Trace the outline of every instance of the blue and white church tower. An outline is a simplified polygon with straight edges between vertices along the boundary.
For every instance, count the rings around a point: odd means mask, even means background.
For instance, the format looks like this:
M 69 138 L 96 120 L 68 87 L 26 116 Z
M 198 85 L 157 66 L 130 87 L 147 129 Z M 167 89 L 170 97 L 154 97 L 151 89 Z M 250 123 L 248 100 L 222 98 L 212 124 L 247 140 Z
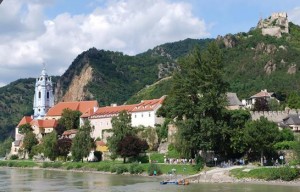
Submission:
M 42 119 L 46 114 L 51 107 L 54 106 L 53 86 L 52 85 L 51 77 L 49 77 L 45 69 L 45 65 L 40 76 L 36 79 L 35 90 L 34 100 L 33 105 L 34 115 L 34 119 Z

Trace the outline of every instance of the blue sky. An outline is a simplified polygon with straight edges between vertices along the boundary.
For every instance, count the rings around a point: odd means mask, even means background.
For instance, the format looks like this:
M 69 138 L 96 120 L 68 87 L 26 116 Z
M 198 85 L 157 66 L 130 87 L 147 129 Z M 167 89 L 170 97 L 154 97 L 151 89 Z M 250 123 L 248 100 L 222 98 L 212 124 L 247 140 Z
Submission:
M 92 47 L 105 50 L 120 51 L 130 55 L 140 53 L 164 43 L 177 41 L 189 38 L 214 38 L 218 35 L 224 35 L 228 33 L 247 32 L 251 27 L 255 27 L 260 17 L 266 18 L 273 12 L 287 12 L 290 21 L 300 25 L 300 0 L 294 0 L 208 0 L 99 0 L 4 0 L 0 6 L 0 87 L 19 78 L 38 77 L 42 68 L 42 63 L 46 63 L 48 74 L 53 75 L 62 75 L 78 54 Z

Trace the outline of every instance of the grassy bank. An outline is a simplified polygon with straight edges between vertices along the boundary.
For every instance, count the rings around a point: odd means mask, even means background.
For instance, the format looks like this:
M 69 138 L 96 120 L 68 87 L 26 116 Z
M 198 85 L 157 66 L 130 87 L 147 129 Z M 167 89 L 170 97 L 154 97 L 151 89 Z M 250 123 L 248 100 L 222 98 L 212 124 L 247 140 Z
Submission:
M 112 161 L 90 162 L 40 162 L 20 160 L 9 160 L 5 161 L 0 161 L 0 166 L 9 167 L 25 167 L 52 168 L 68 170 L 96 171 L 115 173 L 119 174 L 126 173 L 136 174 L 147 173 L 152 168 L 148 168 L 152 165 L 148 163 L 143 164 L 133 163 L 128 163 L 124 164 L 119 161 Z M 159 170 L 155 170 L 163 174 L 167 174 L 175 170 L 176 174 L 185 175 L 191 175 L 197 173 L 193 165 L 186 165 L 156 164 Z M 149 174 L 151 175 L 152 171 Z
M 272 168 L 257 168 L 249 170 L 250 169 L 244 168 L 234 169 L 230 171 L 231 176 L 233 176 L 239 179 L 246 178 L 256 179 L 271 180 L 276 180 L 280 179 L 284 181 L 290 181 L 299 178 L 300 174 L 299 169 L 293 167 L 285 166 L 286 167 Z

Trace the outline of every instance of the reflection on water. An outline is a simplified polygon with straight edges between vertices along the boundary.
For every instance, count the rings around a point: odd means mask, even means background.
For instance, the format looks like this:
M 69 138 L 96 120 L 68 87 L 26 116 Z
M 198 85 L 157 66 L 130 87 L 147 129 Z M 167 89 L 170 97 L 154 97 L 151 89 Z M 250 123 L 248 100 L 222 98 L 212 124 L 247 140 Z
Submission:
M 209 192 L 253 192 L 262 191 L 281 192 L 285 191 L 292 192 L 300 191 L 299 187 L 289 186 L 260 185 L 248 184 L 209 184 L 205 183 L 199 184 L 191 184 L 187 186 L 167 185 L 159 185 L 159 178 L 134 176 L 128 175 L 116 175 L 93 173 L 88 173 L 65 171 L 52 171 L 46 170 L 26 169 L 4 168 L 0 168 L 0 191 L 10 192 L 21 191 L 31 191 L 33 192 L 48 191 L 84 192 L 102 191 L 113 192 L 134 192 L 147 191 L 152 192 L 156 191 L 165 192 Z

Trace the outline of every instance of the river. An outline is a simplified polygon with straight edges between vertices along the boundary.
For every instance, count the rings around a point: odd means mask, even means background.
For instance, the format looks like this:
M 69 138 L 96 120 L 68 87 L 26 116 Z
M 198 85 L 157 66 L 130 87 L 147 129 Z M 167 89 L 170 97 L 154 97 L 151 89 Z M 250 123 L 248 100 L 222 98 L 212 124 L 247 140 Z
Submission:
M 187 186 L 167 185 L 159 185 L 159 178 L 135 176 L 129 175 L 118 175 L 83 172 L 61 171 L 52 170 L 30 169 L 6 168 L 0 168 L 0 192 L 19 192 L 28 191 L 32 192 L 49 191 L 54 192 L 58 191 L 75 192 L 134 192 L 139 192 L 143 191 L 148 192 L 175 192 L 230 192 L 258 192 L 262 191 L 281 192 L 296 192 L 300 191 L 300 187 L 292 186 L 269 185 L 259 184 L 217 184 L 209 183 L 191 184 Z

